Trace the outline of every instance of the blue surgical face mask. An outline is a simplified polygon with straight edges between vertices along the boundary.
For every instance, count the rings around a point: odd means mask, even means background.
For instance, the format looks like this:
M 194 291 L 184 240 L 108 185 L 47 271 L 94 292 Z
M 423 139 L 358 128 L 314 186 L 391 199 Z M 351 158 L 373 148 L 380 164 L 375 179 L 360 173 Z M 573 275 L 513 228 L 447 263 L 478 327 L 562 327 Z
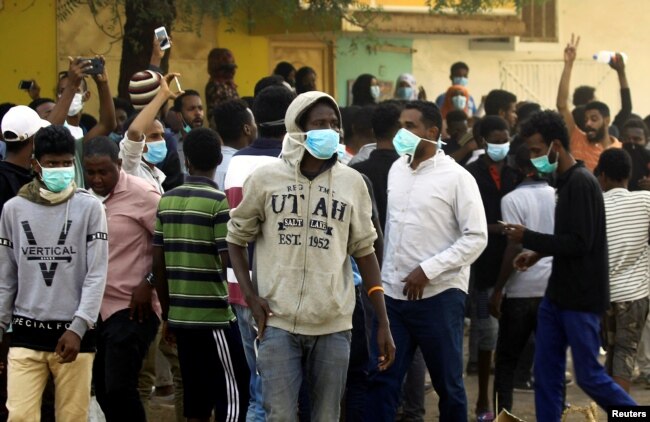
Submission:
M 467 86 L 468 84 L 468 78 L 466 77 L 454 77 L 453 76 L 452 81 L 454 85 Z
M 56 193 L 60 192 L 68 188 L 74 179 L 75 175 L 75 170 L 74 166 L 68 167 L 47 168 L 41 166 L 41 177 L 44 184 L 45 184 L 49 191 Z
M 370 93 L 372 97 L 376 100 L 379 99 L 379 98 L 381 94 L 380 86 L 376 85 L 372 85 L 370 88 Z
M 554 163 L 550 163 L 548 155 L 549 155 L 552 147 L 552 144 L 550 144 L 546 155 L 539 157 L 531 159 L 531 162 L 535 167 L 539 173 L 548 174 L 555 172 L 558 166 L 557 158 Z
M 487 143 L 487 153 L 490 158 L 495 162 L 499 162 L 506 158 L 509 151 L 510 144 L 509 143 L 499 144 Z
M 399 99 L 406 100 L 410 100 L 412 97 L 413 92 L 413 88 L 411 87 L 399 87 L 396 92 L 396 97 Z
M 331 129 L 319 129 L 306 132 L 307 137 L 304 144 L 307 151 L 314 157 L 321 160 L 326 160 L 332 157 L 336 153 L 340 141 L 340 137 L 339 133 Z
M 440 146 L 443 141 L 437 142 L 421 138 L 408 130 L 404 128 L 400 128 L 393 139 L 393 145 L 396 151 L 400 156 L 407 155 L 414 155 L 418 145 L 422 141 L 433 143 Z
M 147 162 L 155 165 L 158 164 L 164 160 L 167 154 L 167 149 L 165 141 L 161 139 L 161 141 L 146 142 L 147 152 L 143 153 L 143 157 Z
M 465 109 L 467 102 L 467 98 L 463 95 L 456 95 L 451 98 L 452 105 L 453 105 L 455 109 L 460 110 L 461 110 Z

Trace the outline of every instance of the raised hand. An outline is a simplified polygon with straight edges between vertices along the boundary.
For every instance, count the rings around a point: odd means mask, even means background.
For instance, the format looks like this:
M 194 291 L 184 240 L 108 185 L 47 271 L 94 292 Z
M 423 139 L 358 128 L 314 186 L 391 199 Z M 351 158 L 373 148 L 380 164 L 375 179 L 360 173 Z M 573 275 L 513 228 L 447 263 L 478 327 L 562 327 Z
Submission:
M 572 33 L 570 41 L 567 45 L 564 50 L 564 59 L 565 63 L 573 63 L 577 56 L 577 48 L 579 44 L 580 40 L 580 36 L 576 36 Z

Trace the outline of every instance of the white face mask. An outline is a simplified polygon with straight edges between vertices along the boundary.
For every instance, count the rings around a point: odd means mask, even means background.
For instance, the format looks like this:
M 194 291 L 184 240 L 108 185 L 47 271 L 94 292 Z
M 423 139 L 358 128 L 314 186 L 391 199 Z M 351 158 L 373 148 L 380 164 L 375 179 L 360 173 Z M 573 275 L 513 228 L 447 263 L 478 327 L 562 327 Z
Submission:
M 70 107 L 68 111 L 68 116 L 75 116 L 80 113 L 83 108 L 83 94 L 77 93 L 76 93 L 70 105 Z

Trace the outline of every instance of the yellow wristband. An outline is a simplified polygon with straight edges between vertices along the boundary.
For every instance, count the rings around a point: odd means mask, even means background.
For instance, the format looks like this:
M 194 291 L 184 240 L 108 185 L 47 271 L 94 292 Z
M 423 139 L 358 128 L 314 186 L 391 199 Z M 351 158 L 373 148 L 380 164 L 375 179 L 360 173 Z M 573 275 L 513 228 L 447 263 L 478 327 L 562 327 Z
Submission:
M 367 295 L 370 296 L 373 292 L 378 291 L 384 292 L 384 288 L 381 286 L 374 286 L 367 291 Z

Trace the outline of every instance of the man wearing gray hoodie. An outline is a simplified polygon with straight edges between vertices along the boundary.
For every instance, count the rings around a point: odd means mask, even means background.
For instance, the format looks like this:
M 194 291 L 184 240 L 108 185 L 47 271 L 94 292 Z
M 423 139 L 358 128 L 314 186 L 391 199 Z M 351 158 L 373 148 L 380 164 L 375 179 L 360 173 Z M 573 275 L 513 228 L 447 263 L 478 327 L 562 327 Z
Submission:
M 94 326 L 97 319 L 104 289 L 108 263 L 107 225 L 103 206 L 98 200 L 75 184 L 75 140 L 65 127 L 50 125 L 35 134 L 33 168 L 38 177 L 21 188 L 17 196 L 6 203 L 0 221 L 0 340 L 11 322 L 13 329 L 12 340 L 8 357 L 8 394 L 7 407 L 13 420 L 40 420 L 41 396 L 50 373 L 55 381 L 56 421 L 87 421 L 90 396 L 91 373 L 95 349 Z
M 243 200 L 231 213 L 227 238 L 231 262 L 243 293 L 257 323 L 259 344 L 257 366 L 261 377 L 267 421 L 296 421 L 299 387 L 305 379 L 310 391 L 311 419 L 316 422 L 338 420 L 341 399 L 345 386 L 349 355 L 355 294 L 350 255 L 355 258 L 378 319 L 379 367 L 383 370 L 392 364 L 395 348 L 387 321 L 379 270 L 373 246 L 376 234 L 371 221 L 371 201 L 363 179 L 357 172 L 337 162 L 341 116 L 335 100 L 327 94 L 314 91 L 299 95 L 289 106 L 285 118 L 287 133 L 283 141 L 282 160 L 259 168 L 250 175 L 243 186 Z M 257 242 L 251 280 L 248 270 L 246 247 L 252 241 Z

